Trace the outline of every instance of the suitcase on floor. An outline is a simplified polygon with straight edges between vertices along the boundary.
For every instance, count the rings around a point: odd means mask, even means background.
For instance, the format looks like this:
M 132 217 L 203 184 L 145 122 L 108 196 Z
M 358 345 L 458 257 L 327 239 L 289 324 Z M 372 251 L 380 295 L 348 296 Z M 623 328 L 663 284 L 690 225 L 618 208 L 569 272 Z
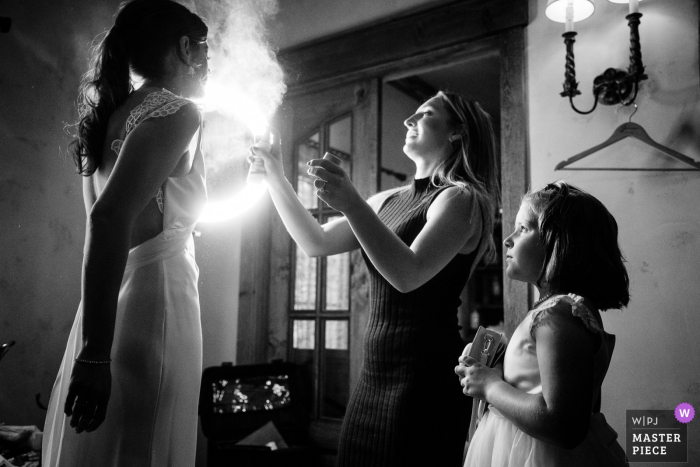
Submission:
M 315 452 L 308 444 L 309 393 L 302 387 L 298 365 L 278 361 L 268 364 L 234 366 L 226 361 L 220 366 L 206 368 L 203 373 L 199 405 L 199 413 L 202 429 L 208 441 L 208 467 L 234 466 L 239 467 L 260 467 L 315 466 Z M 237 443 L 263 427 L 271 422 L 289 447 L 274 449 L 267 445 L 245 446 Z

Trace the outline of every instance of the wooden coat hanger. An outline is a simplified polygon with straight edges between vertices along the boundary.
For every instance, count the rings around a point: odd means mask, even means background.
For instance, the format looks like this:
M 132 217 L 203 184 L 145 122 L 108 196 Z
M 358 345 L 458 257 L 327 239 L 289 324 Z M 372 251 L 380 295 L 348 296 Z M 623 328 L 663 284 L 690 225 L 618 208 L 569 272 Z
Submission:
M 566 170 L 611 171 L 700 171 L 700 163 L 672 149 L 662 145 L 653 140 L 647 133 L 642 126 L 631 121 L 633 116 L 637 111 L 637 105 L 634 104 L 635 108 L 634 112 L 630 115 L 629 121 L 617 127 L 613 133 L 607 140 L 600 144 L 567 159 L 557 164 L 554 171 L 561 170 L 566 168 Z M 639 140 L 667 155 L 677 160 L 694 168 L 575 168 L 567 166 L 582 159 L 627 137 L 631 137 Z

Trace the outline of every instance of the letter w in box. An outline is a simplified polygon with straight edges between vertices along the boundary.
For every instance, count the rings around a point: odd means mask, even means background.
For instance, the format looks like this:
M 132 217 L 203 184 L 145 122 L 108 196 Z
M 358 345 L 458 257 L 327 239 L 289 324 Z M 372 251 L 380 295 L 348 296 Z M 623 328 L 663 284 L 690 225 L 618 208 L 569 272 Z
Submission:
M 506 347 L 505 338 L 498 332 L 484 328 L 480 326 L 475 336 L 468 356 L 487 366 L 492 367 L 502 360 Z

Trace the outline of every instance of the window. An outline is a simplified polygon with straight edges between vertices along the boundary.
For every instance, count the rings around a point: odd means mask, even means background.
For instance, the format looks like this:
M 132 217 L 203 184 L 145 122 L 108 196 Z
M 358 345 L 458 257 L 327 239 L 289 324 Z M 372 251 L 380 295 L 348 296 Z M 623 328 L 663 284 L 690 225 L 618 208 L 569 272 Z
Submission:
M 290 337 L 289 360 L 300 365 L 307 387 L 313 388 L 313 418 L 343 419 L 348 402 L 350 391 L 350 281 L 351 266 L 350 253 L 345 253 L 324 258 L 310 258 L 300 248 L 293 246 L 292 298 L 289 313 L 289 327 Z M 295 151 L 297 172 L 296 189 L 301 202 L 321 225 L 341 215 L 317 198 L 313 182 L 315 178 L 307 174 L 307 161 L 323 157 L 327 151 L 341 159 L 343 169 L 350 175 L 352 166 L 352 115 L 347 115 L 324 123 L 312 133 L 297 143 Z

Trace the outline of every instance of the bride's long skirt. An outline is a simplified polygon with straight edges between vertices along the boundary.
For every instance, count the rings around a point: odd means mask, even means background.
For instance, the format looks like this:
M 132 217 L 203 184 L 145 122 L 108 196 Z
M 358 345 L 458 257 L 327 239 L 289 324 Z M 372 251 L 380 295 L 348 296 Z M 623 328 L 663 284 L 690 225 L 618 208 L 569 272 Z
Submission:
M 112 355 L 112 390 L 105 421 L 95 432 L 76 434 L 63 411 L 73 363 L 82 346 L 82 308 L 79 308 L 51 397 L 45 426 L 42 459 L 44 467 L 108 467 L 173 466 L 192 467 L 195 461 L 198 399 L 202 366 L 202 342 L 198 293 L 197 289 L 198 269 L 194 259 L 191 235 L 166 239 L 166 233 L 161 234 L 131 250 L 120 290 Z

